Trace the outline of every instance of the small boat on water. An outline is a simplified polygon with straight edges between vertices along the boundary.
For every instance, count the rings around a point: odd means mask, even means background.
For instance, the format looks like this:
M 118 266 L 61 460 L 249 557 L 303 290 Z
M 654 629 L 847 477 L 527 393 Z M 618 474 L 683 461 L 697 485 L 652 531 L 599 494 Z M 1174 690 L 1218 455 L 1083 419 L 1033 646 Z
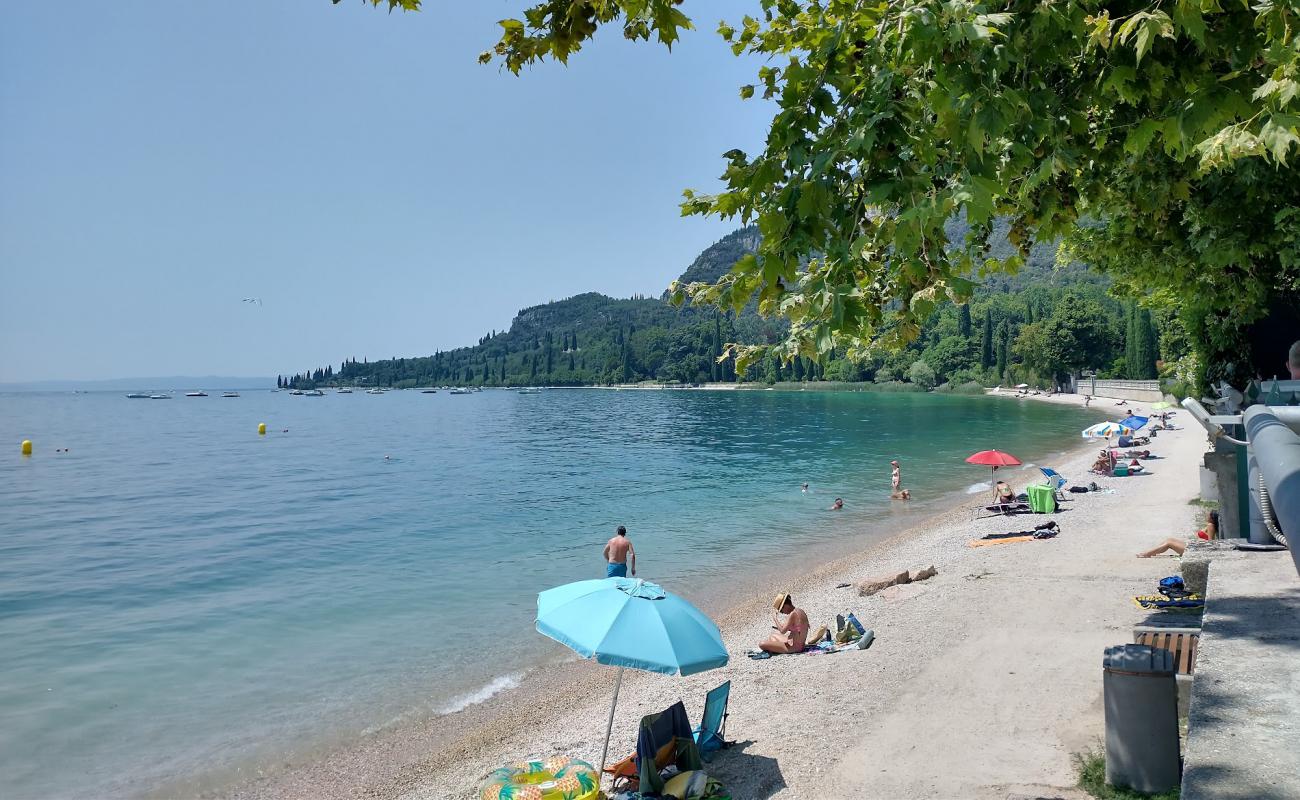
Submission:
M 301 396 L 306 393 L 301 390 L 295 389 L 290 391 L 290 395 Z
M 316 389 L 310 389 L 303 394 L 306 396 L 311 396 L 318 397 L 325 396 L 323 391 Z
M 223 398 L 237 398 L 241 395 L 236 391 L 225 391 L 222 395 Z
M 542 394 L 542 389 L 538 387 L 526 387 L 517 390 L 518 394 L 527 395 Z
M 353 393 L 352 389 L 345 387 L 343 387 L 336 390 L 336 394 L 349 394 Z
M 381 395 L 385 393 L 383 389 L 374 388 L 367 390 L 366 394 L 377 395 Z
M 208 395 L 207 393 L 200 391 L 193 392 L 188 392 L 184 395 L 187 397 L 207 397 Z
M 448 394 L 455 395 L 468 395 L 473 393 L 471 389 L 460 387 L 458 388 L 453 388 Z
M 162 399 L 172 399 L 170 394 L 151 394 L 148 399 L 155 399 L 153 400 Z
M 145 393 L 130 393 L 125 396 L 129 399 L 149 399 L 150 395 Z
M 438 389 L 425 389 L 421 390 L 421 392 L 422 393 L 428 394 L 432 394 L 437 393 Z

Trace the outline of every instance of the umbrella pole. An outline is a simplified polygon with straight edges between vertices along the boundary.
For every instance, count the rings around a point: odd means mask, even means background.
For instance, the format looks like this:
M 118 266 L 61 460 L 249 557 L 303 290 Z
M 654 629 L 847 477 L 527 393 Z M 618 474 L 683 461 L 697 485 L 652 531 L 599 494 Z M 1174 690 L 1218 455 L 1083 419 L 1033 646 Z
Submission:
M 603 778 L 614 716 L 621 683 L 625 669 L 621 667 L 618 672 L 613 699 L 607 725 L 607 729 L 598 776 L 598 780 L 603 780 Z

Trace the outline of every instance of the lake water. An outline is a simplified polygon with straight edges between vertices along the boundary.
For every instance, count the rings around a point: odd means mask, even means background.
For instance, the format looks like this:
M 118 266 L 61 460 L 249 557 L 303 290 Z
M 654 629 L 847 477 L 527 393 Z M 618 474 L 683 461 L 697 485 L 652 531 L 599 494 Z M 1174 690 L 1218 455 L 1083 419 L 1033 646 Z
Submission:
M 536 592 L 570 580 L 604 576 L 600 548 L 618 523 L 627 525 L 640 556 L 638 573 L 689 595 L 744 565 L 769 563 L 805 545 L 857 544 L 907 523 L 941 497 L 988 477 L 962 459 L 973 451 L 996 446 L 1029 460 L 1070 447 L 1094 416 L 1073 408 L 980 397 L 859 393 L 552 390 L 536 396 L 491 390 L 468 396 L 403 392 L 302 397 L 256 390 L 235 399 L 128 400 L 119 393 L 0 395 L 0 754 L 0 797 L 129 796 L 174 778 L 270 759 L 326 738 L 345 738 L 406 715 L 444 712 L 485 697 L 564 649 L 531 631 Z M 899 458 L 917 501 L 904 511 L 888 501 L 890 458 Z M 35 456 L 19 457 L 21 439 L 34 440 Z M 837 495 L 848 504 L 839 515 L 824 510 Z

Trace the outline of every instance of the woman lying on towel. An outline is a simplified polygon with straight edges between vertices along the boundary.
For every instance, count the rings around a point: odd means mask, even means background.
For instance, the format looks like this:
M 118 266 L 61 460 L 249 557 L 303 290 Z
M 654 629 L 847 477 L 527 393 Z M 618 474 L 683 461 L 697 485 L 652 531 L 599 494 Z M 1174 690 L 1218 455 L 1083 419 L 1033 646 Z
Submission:
M 761 650 L 775 654 L 801 653 L 804 649 L 809 631 L 809 621 L 805 612 L 794 606 L 789 593 L 782 593 L 774 599 L 773 608 L 777 615 L 786 615 L 785 621 L 781 622 L 778 616 L 774 616 L 776 632 L 758 645 Z
M 1148 558 L 1168 552 L 1173 552 L 1180 556 L 1184 554 L 1187 544 L 1183 539 L 1170 537 L 1155 548 L 1138 554 L 1138 558 Z M 1203 540 L 1211 540 L 1217 537 L 1218 531 L 1219 515 L 1216 510 L 1209 510 L 1205 527 L 1197 532 L 1197 537 Z

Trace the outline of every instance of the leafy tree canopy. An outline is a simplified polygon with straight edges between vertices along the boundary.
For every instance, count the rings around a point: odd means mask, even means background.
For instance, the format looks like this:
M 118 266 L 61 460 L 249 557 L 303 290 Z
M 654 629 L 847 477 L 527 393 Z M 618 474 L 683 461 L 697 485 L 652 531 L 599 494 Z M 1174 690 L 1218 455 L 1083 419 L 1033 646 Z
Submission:
M 783 358 L 825 356 L 840 346 L 854 355 L 913 342 L 936 303 L 968 300 L 976 278 L 1017 269 L 1033 242 L 1063 241 L 1066 254 L 1113 274 L 1119 290 L 1149 305 L 1175 307 L 1207 360 L 1220 363 L 1240 343 L 1243 325 L 1264 312 L 1267 299 L 1300 287 L 1300 184 L 1292 165 L 1300 139 L 1300 20 L 1294 0 L 1222 3 L 1218 0 L 755 0 L 754 14 L 717 28 L 736 53 L 762 57 L 754 85 L 740 87 L 742 97 L 760 95 L 774 104 L 774 118 L 762 152 L 726 152 L 725 190 L 708 196 L 687 191 L 682 212 L 738 219 L 762 232 L 761 246 L 717 281 L 675 284 L 673 297 L 738 310 L 756 300 L 763 315 L 784 315 L 791 325 L 776 349 Z M 481 58 L 515 71 L 549 57 L 563 63 L 603 26 L 616 25 L 627 38 L 671 45 L 693 24 L 680 8 L 709 8 L 676 0 L 542 0 L 502 23 L 502 39 Z M 990 227 L 998 214 L 1010 219 L 1009 239 L 1018 252 L 999 258 L 988 251 Z M 972 224 L 969 235 L 953 240 L 944 224 L 963 213 Z M 736 349 L 740 368 L 762 351 L 742 345 Z M 417 0 L 388 0 L 390 7 L 416 8 Z

